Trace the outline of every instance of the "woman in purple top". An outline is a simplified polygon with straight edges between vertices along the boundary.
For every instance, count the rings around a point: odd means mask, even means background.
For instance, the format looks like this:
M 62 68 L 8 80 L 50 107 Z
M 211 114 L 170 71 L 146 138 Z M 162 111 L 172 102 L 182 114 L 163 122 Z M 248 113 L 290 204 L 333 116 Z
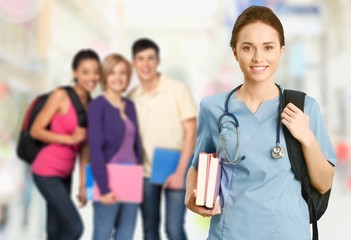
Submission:
M 121 96 L 123 92 L 129 84 L 131 73 L 131 67 L 129 62 L 122 56 L 118 54 L 110 54 L 103 60 L 103 75 L 102 82 L 103 94 L 92 101 L 89 106 L 88 111 L 88 137 L 92 172 L 95 180 L 100 190 L 101 196 L 100 201 L 93 202 L 94 213 L 93 240 L 102 240 L 111 239 L 112 234 L 114 234 L 113 239 L 132 239 L 136 220 L 138 204 L 130 203 L 123 203 L 119 202 L 114 193 L 109 189 L 106 165 L 108 163 L 141 164 L 141 144 L 139 136 L 136 112 L 133 103 Z

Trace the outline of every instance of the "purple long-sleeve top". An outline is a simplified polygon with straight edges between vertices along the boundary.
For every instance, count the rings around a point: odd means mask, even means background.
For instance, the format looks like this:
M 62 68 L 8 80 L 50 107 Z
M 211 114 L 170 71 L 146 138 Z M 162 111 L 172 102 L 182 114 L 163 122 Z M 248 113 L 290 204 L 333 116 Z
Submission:
M 106 163 L 110 162 L 115 153 L 119 151 L 123 141 L 126 129 L 124 122 L 120 115 L 120 111 L 109 103 L 106 98 L 102 95 L 93 100 L 89 105 L 88 110 L 88 140 L 89 146 L 91 167 L 94 178 L 98 185 L 101 194 L 105 194 L 109 192 L 107 172 L 106 167 Z M 138 127 L 136 111 L 133 103 L 130 100 L 122 98 L 126 104 L 125 113 L 130 121 L 135 125 L 135 138 L 133 150 L 136 157 L 137 157 L 138 163 L 141 163 L 142 155 L 142 150 Z

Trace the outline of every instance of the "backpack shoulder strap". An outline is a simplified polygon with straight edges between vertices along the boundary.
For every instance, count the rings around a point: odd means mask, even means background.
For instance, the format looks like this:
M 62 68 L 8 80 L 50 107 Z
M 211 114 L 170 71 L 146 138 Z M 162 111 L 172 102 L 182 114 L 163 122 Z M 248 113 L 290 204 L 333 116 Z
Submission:
M 312 189 L 310 185 L 307 169 L 300 142 L 295 139 L 287 128 L 284 125 L 283 130 L 284 134 L 289 157 L 292 167 L 296 177 L 302 182 L 302 195 L 308 204 L 310 213 L 310 221 L 312 225 L 313 234 L 312 235 L 312 240 L 318 240 L 318 232 L 316 206 L 313 200 L 312 193 Z M 292 103 L 295 105 L 303 111 L 304 111 L 304 105 L 306 93 L 302 92 L 293 90 L 284 90 L 283 97 L 282 110 L 288 103 Z
M 303 154 L 301 145 L 299 141 L 295 139 L 287 128 L 283 125 L 283 130 L 287 147 L 289 158 L 293 169 L 295 173 L 297 178 L 302 181 L 307 173 L 303 170 L 306 169 L 305 165 L 305 160 Z M 283 110 L 288 103 L 292 103 L 303 111 L 304 109 L 305 93 L 303 92 L 292 90 L 284 90 L 283 95 L 283 99 L 282 108 Z
M 84 127 L 88 126 L 87 125 L 87 122 L 86 111 L 81 102 L 78 96 L 71 86 L 63 86 L 62 88 L 66 91 L 71 100 L 76 112 L 78 118 L 79 126 Z

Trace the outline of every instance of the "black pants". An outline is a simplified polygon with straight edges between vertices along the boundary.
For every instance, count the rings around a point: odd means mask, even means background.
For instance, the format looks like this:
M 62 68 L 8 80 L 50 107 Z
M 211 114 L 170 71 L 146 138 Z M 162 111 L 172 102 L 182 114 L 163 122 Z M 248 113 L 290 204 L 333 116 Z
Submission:
M 54 177 L 47 177 L 39 176 L 33 173 L 33 178 L 36 185 L 46 201 L 47 207 L 47 240 L 78 240 L 82 234 L 83 230 L 83 224 L 78 212 L 70 196 L 71 188 L 71 177 L 66 178 Z

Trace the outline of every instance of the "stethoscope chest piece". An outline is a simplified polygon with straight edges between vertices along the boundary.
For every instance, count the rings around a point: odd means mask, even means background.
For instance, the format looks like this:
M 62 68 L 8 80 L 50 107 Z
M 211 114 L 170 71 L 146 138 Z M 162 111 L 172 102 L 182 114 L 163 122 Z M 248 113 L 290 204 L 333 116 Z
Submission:
M 278 159 L 282 158 L 285 154 L 285 150 L 282 146 L 276 145 L 272 150 L 272 156 L 274 159 Z

